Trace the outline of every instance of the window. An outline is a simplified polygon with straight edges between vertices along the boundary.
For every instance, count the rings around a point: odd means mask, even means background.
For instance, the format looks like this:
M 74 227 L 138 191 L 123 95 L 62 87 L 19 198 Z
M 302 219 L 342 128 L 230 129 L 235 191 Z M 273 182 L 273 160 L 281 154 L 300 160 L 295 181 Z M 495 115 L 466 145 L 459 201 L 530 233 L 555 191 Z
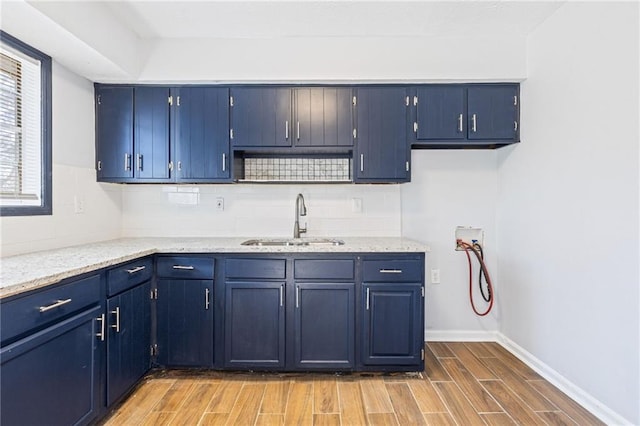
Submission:
M 1 216 L 50 215 L 52 211 L 51 200 L 51 58 L 0 30 L 0 212 Z

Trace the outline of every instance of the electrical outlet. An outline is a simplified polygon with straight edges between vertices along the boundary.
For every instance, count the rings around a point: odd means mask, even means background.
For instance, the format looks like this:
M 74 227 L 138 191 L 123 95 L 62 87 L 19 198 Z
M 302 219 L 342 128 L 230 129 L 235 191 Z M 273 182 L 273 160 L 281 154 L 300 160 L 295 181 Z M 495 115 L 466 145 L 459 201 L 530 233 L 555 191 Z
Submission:
M 224 198 L 222 197 L 217 197 L 215 201 L 215 209 L 218 211 L 224 211 Z
M 440 270 L 438 269 L 431 269 L 431 283 L 434 284 L 440 284 Z

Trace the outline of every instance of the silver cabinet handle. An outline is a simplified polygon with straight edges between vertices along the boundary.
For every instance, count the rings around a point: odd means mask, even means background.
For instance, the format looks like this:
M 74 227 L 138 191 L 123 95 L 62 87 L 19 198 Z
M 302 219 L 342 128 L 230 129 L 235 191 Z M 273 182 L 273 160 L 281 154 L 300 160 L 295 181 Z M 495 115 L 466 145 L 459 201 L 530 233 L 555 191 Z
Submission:
M 137 154 L 136 159 L 136 164 L 137 170 L 142 171 L 143 169 L 143 155 L 141 154 Z
M 280 304 L 281 308 L 283 306 L 284 298 L 284 285 L 281 285 L 279 290 Z
M 173 268 L 175 270 L 193 270 L 195 269 L 194 266 L 187 266 L 177 265 L 173 265 L 172 269 Z
M 460 132 L 460 134 L 463 130 L 463 115 L 461 112 L 458 117 L 458 132 Z
M 364 154 L 360 154 L 360 171 L 363 172 L 364 170 Z
M 208 288 L 206 288 L 205 291 L 205 310 L 208 310 L 210 305 L 210 292 Z
M 477 130 L 477 119 L 476 114 L 473 114 L 472 117 L 472 132 L 476 132 Z
M 101 325 L 100 330 L 100 332 L 96 334 L 96 337 L 100 338 L 100 341 L 105 341 L 105 314 L 103 314 L 95 320 L 100 321 Z
M 124 156 L 124 169 L 125 171 L 129 171 L 131 170 L 130 159 L 130 155 L 127 153 L 125 153 Z
M 403 272 L 401 269 L 380 269 L 379 271 L 380 273 L 393 274 L 399 274 Z
M 297 140 L 300 140 L 300 123 L 301 122 L 297 121 Z
M 143 270 L 146 269 L 146 266 L 139 266 L 132 269 L 128 269 L 127 271 L 129 274 L 133 274 Z
M 120 311 L 119 307 L 116 307 L 116 309 L 112 311 L 111 310 L 111 314 L 115 314 L 116 316 L 116 322 L 113 326 L 112 324 L 111 327 L 112 329 L 113 327 L 118 334 L 120 331 Z
M 366 310 L 369 310 L 370 308 L 370 290 L 368 287 L 366 290 Z
M 59 300 L 52 304 L 47 306 L 43 306 L 39 307 L 39 312 L 43 313 L 49 311 L 49 310 L 57 308 L 66 304 L 70 303 L 72 300 L 70 297 L 69 299 Z
M 288 140 L 289 138 L 289 123 L 287 119 L 285 122 L 285 139 Z
M 296 308 L 299 308 L 299 296 L 300 290 L 299 286 L 296 286 Z
M 223 172 L 226 171 L 226 153 L 222 153 L 222 170 Z

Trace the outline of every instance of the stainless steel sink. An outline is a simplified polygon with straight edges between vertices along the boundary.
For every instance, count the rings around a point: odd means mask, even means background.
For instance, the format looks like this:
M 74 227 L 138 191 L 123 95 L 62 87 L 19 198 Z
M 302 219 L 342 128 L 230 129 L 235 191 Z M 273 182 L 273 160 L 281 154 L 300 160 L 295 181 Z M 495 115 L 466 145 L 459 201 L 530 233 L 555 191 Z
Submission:
M 335 245 L 333 246 L 345 245 L 343 240 L 327 238 L 291 238 L 287 239 L 269 238 L 265 238 L 261 239 L 252 239 L 242 242 L 241 245 L 252 246 L 299 246 L 322 245 Z

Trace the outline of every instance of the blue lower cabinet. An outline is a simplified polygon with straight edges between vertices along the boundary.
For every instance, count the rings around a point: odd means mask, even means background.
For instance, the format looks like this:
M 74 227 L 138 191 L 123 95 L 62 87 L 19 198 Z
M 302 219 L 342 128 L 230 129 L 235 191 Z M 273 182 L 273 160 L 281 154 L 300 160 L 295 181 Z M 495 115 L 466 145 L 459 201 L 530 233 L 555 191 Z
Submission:
M 101 409 L 99 385 L 100 381 L 100 349 L 102 345 L 99 335 L 101 327 L 100 321 L 102 312 L 101 307 L 97 306 L 0 349 L 0 405 L 0 422 L 3 426 L 18 425 L 74 425 L 87 424 L 94 420 Z
M 364 304 L 362 308 L 363 315 L 362 346 L 362 356 L 363 364 L 383 366 L 388 365 L 421 365 L 423 356 L 423 344 L 422 284 L 378 283 L 364 283 L 362 288 Z
M 296 283 L 295 312 L 293 328 L 295 333 L 295 368 L 310 370 L 317 369 L 353 369 L 355 365 L 355 312 L 354 293 L 355 283 Z
M 285 282 L 232 282 L 226 281 L 225 286 L 225 367 L 241 368 L 280 369 L 285 366 L 285 311 L 284 300 Z
M 157 287 L 157 363 L 162 366 L 196 367 L 209 368 L 213 367 L 214 357 L 214 339 L 213 324 L 214 318 L 213 279 L 158 279 Z
M 150 368 L 151 328 L 150 303 L 150 293 L 151 285 L 150 280 L 146 282 L 107 299 L 106 325 L 107 329 L 107 406 L 111 406 L 127 393 Z

